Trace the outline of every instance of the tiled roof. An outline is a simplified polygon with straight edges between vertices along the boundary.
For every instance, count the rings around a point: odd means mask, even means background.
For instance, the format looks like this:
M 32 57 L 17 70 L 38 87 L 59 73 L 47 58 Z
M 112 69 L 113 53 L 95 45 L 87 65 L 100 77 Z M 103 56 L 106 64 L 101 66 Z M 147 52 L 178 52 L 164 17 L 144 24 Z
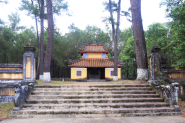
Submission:
M 107 52 L 109 51 L 105 49 L 104 46 L 85 46 L 84 51 L 85 52 Z
M 85 52 L 104 52 L 108 53 L 109 51 L 109 49 L 104 46 L 104 43 L 97 43 L 94 41 L 93 43 L 89 43 L 85 42 L 83 47 L 81 47 L 81 54 Z
M 69 65 L 67 66 L 72 67 L 84 67 L 82 68 L 86 67 L 84 68 L 89 67 L 100 67 L 113 68 L 114 66 L 114 61 L 112 59 L 104 58 L 87 58 L 89 59 L 85 58 L 80 58 L 82 59 L 74 60 L 69 60 Z M 118 61 L 118 65 L 117 65 L 119 68 L 123 66 L 122 62 Z

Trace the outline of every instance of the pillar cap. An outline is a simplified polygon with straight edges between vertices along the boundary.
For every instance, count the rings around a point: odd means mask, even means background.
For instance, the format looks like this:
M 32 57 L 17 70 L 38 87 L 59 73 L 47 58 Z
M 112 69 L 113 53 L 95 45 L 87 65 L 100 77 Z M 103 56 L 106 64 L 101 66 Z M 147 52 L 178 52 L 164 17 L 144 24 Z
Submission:
M 36 50 L 37 49 L 33 46 L 31 45 L 28 45 L 24 46 L 24 48 L 25 52 L 30 51 L 35 52 Z
M 159 53 L 159 52 L 161 49 L 157 46 L 153 46 L 149 49 L 150 53 Z

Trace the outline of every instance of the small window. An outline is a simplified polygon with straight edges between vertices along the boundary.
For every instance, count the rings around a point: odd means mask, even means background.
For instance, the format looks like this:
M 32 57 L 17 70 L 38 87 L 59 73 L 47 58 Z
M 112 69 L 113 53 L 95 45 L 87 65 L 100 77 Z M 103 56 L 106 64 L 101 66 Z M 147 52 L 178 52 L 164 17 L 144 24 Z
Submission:
M 76 76 L 79 77 L 83 76 L 82 75 L 82 71 L 81 70 L 77 70 L 76 72 Z
M 84 54 L 84 58 L 88 58 L 88 54 Z
M 111 70 L 110 72 L 110 76 L 114 76 L 114 70 Z
M 106 54 L 102 54 L 102 58 L 106 58 Z

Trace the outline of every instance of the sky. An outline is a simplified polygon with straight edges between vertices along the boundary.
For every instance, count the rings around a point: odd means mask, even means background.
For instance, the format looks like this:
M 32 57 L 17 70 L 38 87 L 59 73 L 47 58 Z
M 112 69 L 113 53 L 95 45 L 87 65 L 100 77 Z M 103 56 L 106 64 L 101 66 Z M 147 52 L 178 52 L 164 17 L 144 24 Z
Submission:
M 110 15 L 108 14 L 110 13 L 104 12 L 104 8 L 102 4 L 104 0 L 67 0 L 69 7 L 69 11 L 72 15 L 73 16 L 68 16 L 64 13 L 60 16 L 58 16 L 54 15 L 54 20 L 56 27 L 60 29 L 61 34 L 65 35 L 65 33 L 69 32 L 68 27 L 69 26 L 73 23 L 77 27 L 83 30 L 84 30 L 87 25 L 93 26 L 97 26 L 103 30 L 105 29 L 105 23 L 102 22 L 102 17 L 106 17 Z M 155 22 L 163 23 L 168 21 L 165 17 L 165 7 L 159 7 L 159 4 L 161 0 L 141 0 L 141 11 L 143 23 L 144 30 L 147 30 L 147 28 L 150 24 L 157 23 Z M 17 8 L 21 6 L 20 5 L 21 0 L 9 0 L 9 4 L 6 4 L 0 5 L 0 13 L 1 11 L 0 18 L 9 24 L 8 23 L 8 15 L 9 15 L 13 12 L 18 12 L 20 16 L 21 19 L 20 26 L 25 26 L 29 28 L 29 27 L 34 26 L 35 28 L 35 21 L 32 17 L 25 15 L 28 13 L 25 11 L 21 11 Z M 131 26 L 131 23 L 127 21 L 125 17 L 121 17 L 120 29 L 122 30 L 127 28 Z M 121 9 L 123 10 L 127 10 L 130 6 L 130 0 L 122 0 L 121 3 Z M 45 21 L 45 27 L 47 27 L 47 21 Z

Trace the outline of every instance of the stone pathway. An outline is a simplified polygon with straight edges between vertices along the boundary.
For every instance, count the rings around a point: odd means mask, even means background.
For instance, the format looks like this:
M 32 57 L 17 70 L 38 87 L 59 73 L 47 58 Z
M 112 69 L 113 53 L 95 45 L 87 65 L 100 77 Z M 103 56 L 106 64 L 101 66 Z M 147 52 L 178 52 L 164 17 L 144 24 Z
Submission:
M 40 118 L 24 119 L 7 119 L 1 122 L 2 123 L 185 123 L 185 118 L 183 118 L 179 116 L 162 116 L 158 117 L 129 117 L 111 118 L 46 118 L 38 119 Z

